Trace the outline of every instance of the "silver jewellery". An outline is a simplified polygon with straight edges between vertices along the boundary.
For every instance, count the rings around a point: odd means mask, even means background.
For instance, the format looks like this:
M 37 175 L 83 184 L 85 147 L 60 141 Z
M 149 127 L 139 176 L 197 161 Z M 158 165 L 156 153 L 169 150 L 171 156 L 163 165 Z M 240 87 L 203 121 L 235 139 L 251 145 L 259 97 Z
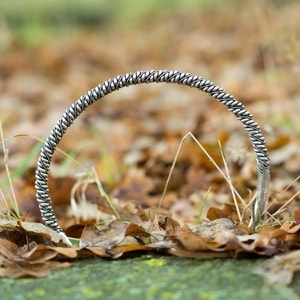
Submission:
M 253 214 L 249 226 L 255 227 L 260 221 L 263 210 L 268 197 L 268 191 L 270 175 L 270 168 L 268 154 L 265 144 L 265 140 L 257 123 L 253 120 L 252 116 L 239 101 L 212 82 L 191 74 L 177 71 L 159 70 L 151 70 L 149 71 L 140 71 L 127 73 L 108 80 L 92 89 L 82 96 L 69 107 L 58 121 L 43 145 L 37 165 L 35 186 L 37 199 L 42 217 L 45 223 L 52 229 L 60 234 L 63 239 L 67 244 L 71 245 L 69 240 L 58 223 L 52 207 L 48 184 L 48 174 L 52 157 L 58 144 L 66 131 L 77 117 L 89 106 L 101 99 L 106 95 L 111 93 L 124 87 L 146 83 L 171 83 L 183 85 L 198 89 L 208 94 L 227 107 L 244 126 L 250 137 L 256 156 L 258 175 L 258 194 L 253 209 Z

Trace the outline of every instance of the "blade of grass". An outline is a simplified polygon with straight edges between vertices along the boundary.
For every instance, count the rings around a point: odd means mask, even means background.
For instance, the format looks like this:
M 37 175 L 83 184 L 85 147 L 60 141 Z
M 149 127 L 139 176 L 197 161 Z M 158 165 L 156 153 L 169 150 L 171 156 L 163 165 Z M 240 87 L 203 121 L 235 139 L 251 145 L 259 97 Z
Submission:
M 8 164 L 8 159 L 9 151 L 10 150 L 5 147 L 4 136 L 2 128 L 2 124 L 0 121 L 0 136 L 2 144 L 3 154 L 3 161 L 5 168 L 5 170 L 8 181 L 11 197 L 9 197 L 9 201 L 14 211 L 13 215 L 10 209 L 9 208 L 8 212 L 12 217 L 16 218 L 20 218 L 20 213 L 17 202 L 15 194 L 11 176 Z M 6 200 L 4 195 L 4 202 L 6 203 L 6 207 L 8 207 L 9 206 Z
M 200 206 L 198 215 L 196 220 L 196 224 L 199 224 L 204 210 L 204 208 L 207 202 L 209 193 L 210 193 L 211 189 L 211 187 L 209 187 L 209 188 L 205 194 L 202 201 Z
M 67 154 L 70 156 L 66 157 L 65 158 L 65 159 L 60 166 L 59 170 L 58 171 L 58 176 L 66 176 L 67 172 L 67 171 L 70 167 L 73 161 L 74 162 L 76 159 L 76 157 L 83 148 L 91 144 L 91 142 L 81 142 L 71 151 Z M 71 158 L 73 159 L 70 159 Z
M 122 171 L 122 167 L 118 166 L 113 158 L 110 154 L 108 147 L 101 137 L 101 135 L 98 130 L 92 129 L 90 130 L 94 140 L 98 141 L 99 145 L 98 147 L 100 156 L 101 156 L 103 163 L 104 169 L 106 173 L 106 182 L 110 187 L 114 185 L 114 183 L 118 181 L 121 177 Z
M 77 223 L 79 223 L 81 219 L 86 220 L 95 219 L 97 223 L 101 220 L 103 221 L 104 214 L 97 209 L 97 205 L 89 202 L 86 197 L 86 191 L 89 184 L 95 183 L 95 181 L 90 179 L 86 177 L 86 173 L 82 173 L 84 174 L 79 174 L 79 178 L 73 186 L 71 192 L 71 198 L 70 202 L 72 215 L 75 217 Z M 110 217 L 109 219 L 111 220 L 114 218 Z M 116 215 L 116 212 L 113 213 Z
M 94 183 L 95 182 L 100 193 L 106 200 L 109 206 L 110 206 L 114 213 L 117 219 L 120 219 L 120 216 L 116 208 L 111 199 L 104 189 L 102 184 L 94 168 L 92 168 L 92 171 L 89 170 L 85 167 L 79 162 L 67 153 L 59 148 L 56 149 L 75 163 L 86 173 L 87 177 L 91 179 Z
M 164 201 L 168 186 L 174 169 L 177 162 L 177 160 L 184 142 L 188 136 L 187 133 L 181 140 L 181 141 L 176 152 L 175 157 L 174 159 L 167 178 L 166 183 L 164 187 L 164 189 L 160 200 L 159 207 L 160 208 L 162 207 L 163 201 Z
M 13 173 L 13 178 L 17 178 L 21 176 L 28 168 L 30 164 L 39 153 L 41 148 L 41 146 L 46 142 L 43 139 L 32 135 L 26 134 L 19 134 L 14 136 L 11 138 L 24 137 L 28 137 L 33 139 L 37 141 L 38 142 L 34 147 L 27 155 L 24 159 L 21 164 Z M 66 175 L 67 170 L 70 166 L 71 163 L 76 161 L 76 157 L 81 150 L 85 147 L 91 143 L 89 142 L 80 142 L 73 150 L 68 153 L 68 156 L 65 156 L 66 152 L 61 152 L 65 157 L 66 158 L 62 163 L 59 170 L 58 176 L 62 176 Z
M 6 210 L 6 213 L 2 213 L 0 213 L 0 217 L 3 219 L 6 219 L 7 217 L 7 215 L 9 216 L 9 214 L 7 214 L 9 211 L 10 213 L 10 209 L 7 202 L 7 198 L 6 198 L 4 193 L 1 187 L 0 190 L 0 200 L 2 204 L 3 202 L 3 208 L 4 206 Z M 0 205 L 1 208 L 2 206 L 2 205 Z
M 298 191 L 291 197 L 280 207 L 265 221 L 268 223 L 272 217 L 272 220 L 277 215 L 284 211 L 284 208 L 288 205 L 299 195 L 300 191 Z M 264 213 L 266 213 L 274 203 L 275 202 L 280 198 L 280 194 L 281 195 L 286 191 L 295 183 L 300 179 L 300 175 L 299 175 L 289 184 L 275 197 L 274 198 L 265 209 Z
M 282 206 L 275 211 L 272 215 L 274 217 L 279 214 L 282 213 L 287 206 L 300 194 L 300 191 L 297 191 L 295 194 L 286 201 L 285 202 Z
M 120 217 L 119 213 L 116 208 L 111 199 L 104 189 L 102 184 L 96 171 L 95 168 L 93 168 L 94 178 L 96 184 L 100 192 L 101 196 L 103 196 L 108 204 L 113 211 L 117 219 L 120 219 Z
M 79 167 L 87 176 L 89 178 L 94 182 L 95 182 L 101 195 L 105 198 L 107 202 L 113 211 L 117 219 L 121 219 L 120 218 L 119 214 L 115 206 L 109 196 L 104 189 L 102 184 L 95 170 L 91 172 L 90 170 L 89 170 L 71 155 L 64 151 L 58 147 L 57 146 L 56 150 L 61 153 L 67 158 L 74 163 L 79 166 Z M 46 141 L 38 137 L 32 135 L 23 134 L 17 136 L 25 136 L 30 137 L 44 144 L 45 142 Z
M 24 158 L 20 164 L 16 169 L 14 169 L 11 175 L 13 180 L 21 177 L 24 172 L 26 171 L 37 156 L 40 150 L 42 143 L 39 142 L 34 145 L 34 146 L 31 150 Z
M 165 196 L 166 191 L 170 180 L 171 174 L 172 173 L 174 168 L 177 161 L 178 156 L 181 149 L 184 141 L 189 137 L 195 142 L 208 158 L 209 160 L 215 167 L 217 169 L 228 184 L 230 183 L 230 178 L 227 177 L 222 170 L 203 146 L 190 131 L 189 132 L 185 134 L 181 141 L 177 151 L 171 168 L 168 177 L 165 188 L 164 189 L 160 203 L 160 205 L 161 205 Z M 241 196 L 235 188 L 233 186 L 233 189 L 236 195 L 241 202 L 243 202 L 243 200 Z
M 215 167 L 219 172 L 228 184 L 230 184 L 231 180 L 226 175 L 223 171 L 218 165 L 215 161 L 203 146 L 190 131 L 189 133 L 188 133 L 191 137 L 196 143 L 208 158 L 210 161 Z M 232 187 L 234 192 L 240 201 L 243 202 L 243 200 L 241 196 L 238 192 L 234 187 Z
M 222 142 L 218 141 L 219 147 L 223 162 L 225 170 L 226 175 L 229 179 L 229 180 L 228 184 L 232 195 L 235 207 L 238 215 L 240 225 L 242 222 L 242 216 L 240 212 L 239 205 L 238 207 L 237 199 L 235 194 L 234 189 L 231 178 L 230 176 L 228 166 L 225 157 L 222 147 L 221 143 Z M 246 206 L 243 200 L 242 203 L 244 204 L 244 208 Z
M 204 153 L 219 172 L 228 184 L 229 185 L 234 198 L 235 203 L 239 217 L 240 222 L 242 221 L 242 217 L 239 210 L 237 203 L 237 198 L 245 207 L 246 210 L 247 206 L 243 199 L 236 189 L 234 187 L 232 183 L 232 181 L 229 175 L 228 167 L 226 163 L 224 155 L 221 148 L 220 148 L 225 167 L 227 174 L 225 174 L 212 157 L 203 146 L 192 133 L 193 132 L 188 131 L 182 138 L 177 150 L 169 173 L 166 182 L 161 198 L 159 205 L 159 207 L 161 207 L 163 203 L 169 183 L 179 155 L 182 148 L 183 144 L 187 138 L 191 138 L 199 147 Z

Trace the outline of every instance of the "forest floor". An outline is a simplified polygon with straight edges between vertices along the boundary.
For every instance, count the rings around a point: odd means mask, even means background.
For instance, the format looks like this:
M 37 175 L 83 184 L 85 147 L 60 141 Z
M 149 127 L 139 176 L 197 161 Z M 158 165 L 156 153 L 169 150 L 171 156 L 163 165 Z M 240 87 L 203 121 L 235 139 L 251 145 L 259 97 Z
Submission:
M 290 255 L 276 259 L 274 265 L 264 265 L 256 272 L 263 273 L 270 282 L 290 283 L 299 263 L 299 229 L 300 225 L 299 192 L 300 156 L 299 152 L 300 70 L 300 46 L 298 20 L 300 5 L 297 1 L 278 2 L 254 1 L 244 3 L 233 1 L 228 4 L 185 11 L 156 11 L 128 24 L 104 19 L 98 24 L 64 27 L 38 29 L 30 39 L 21 31 L 16 32 L 3 24 L 0 47 L 0 118 L 3 130 L 5 149 L 0 150 L 4 162 L 0 165 L 1 195 L 0 246 L 1 275 L 15 278 L 27 276 L 38 277 L 48 276 L 48 270 L 70 266 L 69 260 L 95 256 L 115 258 L 132 253 L 160 251 L 181 257 L 272 257 L 278 254 Z M 251 211 L 248 204 L 254 199 L 257 188 L 257 172 L 254 152 L 246 131 L 230 112 L 219 103 L 204 93 L 183 86 L 154 84 L 123 88 L 90 107 L 73 123 L 58 147 L 67 154 L 57 151 L 53 157 L 49 187 L 51 198 L 59 223 L 69 236 L 82 239 L 89 249 L 75 249 L 65 248 L 40 226 L 41 218 L 35 197 L 34 174 L 41 144 L 65 110 L 84 93 L 108 79 L 127 72 L 152 69 L 178 70 L 201 76 L 219 85 L 245 105 L 261 128 L 269 151 L 271 166 L 269 202 L 257 233 L 248 228 Z M 116 220 L 111 208 L 87 175 L 86 169 L 94 170 L 120 214 L 122 222 Z M 13 197 L 8 180 L 10 176 L 21 217 L 18 223 L 7 219 L 5 201 Z M 203 146 L 224 172 L 229 169 L 230 179 L 242 200 L 235 206 L 231 187 L 191 135 Z M 76 200 L 70 205 L 71 196 Z M 5 163 L 10 171 L 9 177 Z

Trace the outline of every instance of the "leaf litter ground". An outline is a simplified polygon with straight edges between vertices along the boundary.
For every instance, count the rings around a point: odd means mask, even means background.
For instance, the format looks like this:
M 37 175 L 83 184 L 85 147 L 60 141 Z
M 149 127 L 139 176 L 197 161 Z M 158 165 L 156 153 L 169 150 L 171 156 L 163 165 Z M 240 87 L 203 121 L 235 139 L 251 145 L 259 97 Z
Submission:
M 5 144 L 9 151 L 9 165 L 12 171 L 17 170 L 28 153 L 32 153 L 37 140 L 45 137 L 65 109 L 80 95 L 100 82 L 119 74 L 140 69 L 177 69 L 213 79 L 245 104 L 263 129 L 271 159 L 272 173 L 269 202 L 262 223 L 255 232 L 247 226 L 251 215 L 250 207 L 256 192 L 256 174 L 255 159 L 246 133 L 226 110 L 203 94 L 182 87 L 150 86 L 132 87 L 111 95 L 102 103 L 96 104 L 74 123 L 58 147 L 69 155 L 58 151 L 54 157 L 49 182 L 50 193 L 59 222 L 69 237 L 80 239 L 81 244 L 70 248 L 61 243 L 56 233 L 42 225 L 35 197 L 34 182 L 35 159 L 31 159 L 14 181 L 14 189 L 22 216 L 21 220 L 0 219 L 0 243 L 1 275 L 17 278 L 26 276 L 45 277 L 53 269 L 69 267 L 71 259 L 97 256 L 115 259 L 130 253 L 157 251 L 183 257 L 276 257 L 256 271 L 274 282 L 289 283 L 299 264 L 299 173 L 300 167 L 298 114 L 299 108 L 299 43 L 296 30 L 298 2 L 277 6 L 264 2 L 262 6 L 251 4 L 239 7 L 231 6 L 184 14 L 157 15 L 135 28 L 100 30 L 95 33 L 79 30 L 78 35 L 65 41 L 58 38 L 46 44 L 33 46 L 24 45 L 12 35 L 5 45 L 0 63 L 1 89 L 0 116 L 6 138 Z M 96 186 L 86 175 L 84 168 L 94 168 L 103 186 L 117 209 L 120 219 L 116 218 L 111 208 Z M 193 139 L 185 139 L 178 151 L 181 140 L 190 131 L 212 158 L 207 156 Z M 3 198 L 8 197 L 5 168 L 1 167 Z M 231 186 L 211 161 L 212 159 L 223 171 L 229 170 Z

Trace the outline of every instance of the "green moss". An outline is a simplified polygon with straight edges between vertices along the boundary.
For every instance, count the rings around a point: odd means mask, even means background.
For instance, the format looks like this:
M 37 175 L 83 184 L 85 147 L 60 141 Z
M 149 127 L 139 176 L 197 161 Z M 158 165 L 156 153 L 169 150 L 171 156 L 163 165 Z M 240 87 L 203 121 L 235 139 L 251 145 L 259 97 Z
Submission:
M 270 299 L 274 300 L 289 299 L 297 299 L 297 293 L 300 293 L 300 279 L 297 275 L 292 287 L 268 286 L 258 277 L 252 273 L 254 265 L 261 260 L 209 259 L 205 260 L 185 259 L 173 257 L 152 255 L 146 255 L 141 257 L 113 260 L 93 259 L 77 261 L 72 268 L 53 272 L 48 278 L 36 279 L 26 279 L 14 280 L 4 278 L 0 280 L 0 289 L 7 299 L 15 299 L 19 300 L 26 299 L 69 299 L 73 300 L 82 299 L 144 299 L 148 300 L 155 299 L 217 299 L 244 299 Z
M 159 267 L 163 266 L 167 264 L 167 261 L 165 259 L 155 258 L 151 258 L 153 259 L 149 259 L 147 262 L 147 265 L 151 267 Z

